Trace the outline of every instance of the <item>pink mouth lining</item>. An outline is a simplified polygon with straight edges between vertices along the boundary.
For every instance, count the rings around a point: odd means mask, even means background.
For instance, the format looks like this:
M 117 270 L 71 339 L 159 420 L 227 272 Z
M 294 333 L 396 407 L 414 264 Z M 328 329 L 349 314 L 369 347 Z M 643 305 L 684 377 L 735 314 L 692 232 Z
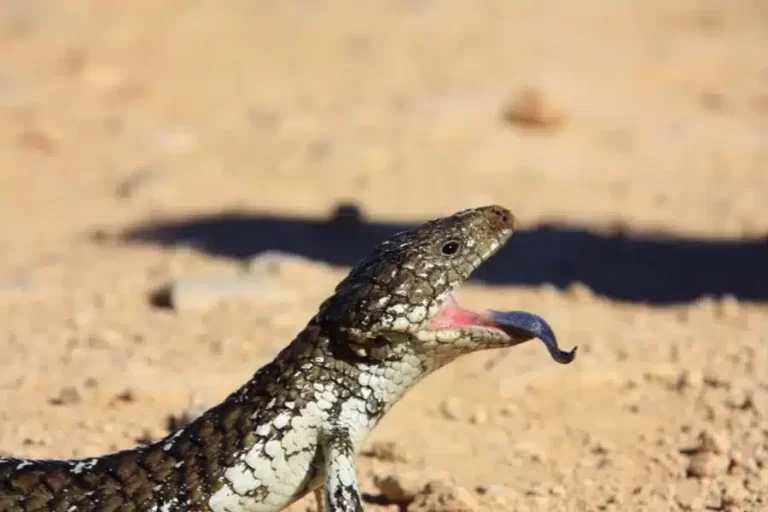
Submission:
M 492 311 L 476 312 L 462 308 L 452 296 L 447 299 L 438 313 L 432 318 L 430 323 L 432 327 L 469 326 L 486 327 L 497 329 L 506 333 L 512 338 L 518 340 L 516 344 L 524 342 L 536 337 L 544 343 L 552 358 L 557 362 L 563 364 L 568 364 L 574 360 L 577 346 L 570 351 L 564 351 L 559 348 L 554 332 L 544 319 L 537 315 L 523 311 Z
M 500 328 L 500 325 L 493 320 L 488 312 L 481 313 L 462 308 L 451 295 L 446 301 L 438 313 L 432 318 L 431 323 L 434 326 L 483 326 Z

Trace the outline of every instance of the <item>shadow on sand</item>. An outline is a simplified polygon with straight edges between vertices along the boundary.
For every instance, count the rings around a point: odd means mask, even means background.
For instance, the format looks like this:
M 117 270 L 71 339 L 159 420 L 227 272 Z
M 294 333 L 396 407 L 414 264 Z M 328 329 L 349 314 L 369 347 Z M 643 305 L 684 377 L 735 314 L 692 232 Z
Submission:
M 703 296 L 719 297 L 730 294 L 741 300 L 768 301 L 768 238 L 723 240 L 666 236 L 638 236 L 619 233 L 607 235 L 576 227 L 542 225 L 533 229 L 519 229 L 504 249 L 475 272 L 473 280 L 496 285 L 539 285 L 548 283 L 560 289 L 574 282 L 582 282 L 596 293 L 612 299 L 661 305 L 692 301 Z M 283 251 L 336 265 L 350 266 L 366 255 L 375 244 L 413 225 L 362 220 L 354 207 L 342 207 L 333 218 L 319 220 L 245 212 L 220 213 L 171 221 L 161 221 L 132 227 L 122 235 L 126 241 L 166 245 L 185 244 L 214 255 L 245 259 L 269 250 Z

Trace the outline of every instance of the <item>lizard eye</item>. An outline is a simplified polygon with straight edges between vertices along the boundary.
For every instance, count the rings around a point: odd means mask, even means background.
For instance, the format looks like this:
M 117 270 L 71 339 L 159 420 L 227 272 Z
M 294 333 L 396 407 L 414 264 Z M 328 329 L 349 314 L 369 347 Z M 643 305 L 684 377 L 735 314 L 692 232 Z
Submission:
M 455 255 L 458 251 L 460 246 L 459 242 L 455 240 L 452 240 L 447 242 L 442 246 L 441 251 L 445 255 Z

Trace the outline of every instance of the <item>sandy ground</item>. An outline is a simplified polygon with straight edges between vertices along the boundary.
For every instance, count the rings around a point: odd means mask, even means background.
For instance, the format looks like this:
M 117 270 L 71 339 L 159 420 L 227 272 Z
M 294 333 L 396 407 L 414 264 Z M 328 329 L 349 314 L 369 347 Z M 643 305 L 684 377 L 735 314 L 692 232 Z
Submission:
M 475 2 L 416 0 L 374 3 L 249 0 L 202 1 L 0 0 L 0 452 L 33 457 L 83 457 L 133 445 L 168 433 L 170 419 L 214 403 L 240 385 L 299 330 L 350 265 L 377 241 L 408 225 L 470 206 L 497 202 L 514 210 L 521 228 L 513 242 L 458 296 L 466 306 L 533 310 L 549 320 L 565 348 L 580 345 L 579 357 L 570 367 L 553 363 L 540 344 L 466 357 L 427 379 L 385 418 L 359 461 L 361 485 L 373 510 L 395 510 L 393 485 L 418 494 L 409 511 L 452 510 L 447 502 L 463 502 L 466 510 L 594 511 L 599 510 L 767 510 L 768 498 L 768 9 L 765 3 L 744 0 Z M 212 294 L 180 296 L 178 308 L 164 307 L 152 294 L 170 281 L 240 274 L 246 266 L 271 278 L 239 298 L 203 304 Z M 297 512 L 313 507 L 308 499 L 292 507 Z

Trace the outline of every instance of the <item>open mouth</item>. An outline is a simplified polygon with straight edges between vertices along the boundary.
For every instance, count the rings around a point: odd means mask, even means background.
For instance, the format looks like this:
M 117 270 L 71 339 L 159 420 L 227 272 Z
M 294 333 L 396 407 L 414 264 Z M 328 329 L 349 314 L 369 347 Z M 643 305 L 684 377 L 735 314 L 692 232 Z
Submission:
M 514 339 L 521 339 L 520 343 L 531 339 L 537 338 L 543 342 L 553 359 L 558 363 L 567 364 L 574 360 L 577 346 L 570 351 L 564 351 L 559 348 L 555 334 L 547 322 L 539 316 L 525 311 L 502 311 L 488 310 L 481 312 L 471 311 L 460 306 L 452 295 L 447 299 L 439 312 L 432 318 L 431 323 L 435 326 L 459 326 L 482 327 L 500 330 Z

